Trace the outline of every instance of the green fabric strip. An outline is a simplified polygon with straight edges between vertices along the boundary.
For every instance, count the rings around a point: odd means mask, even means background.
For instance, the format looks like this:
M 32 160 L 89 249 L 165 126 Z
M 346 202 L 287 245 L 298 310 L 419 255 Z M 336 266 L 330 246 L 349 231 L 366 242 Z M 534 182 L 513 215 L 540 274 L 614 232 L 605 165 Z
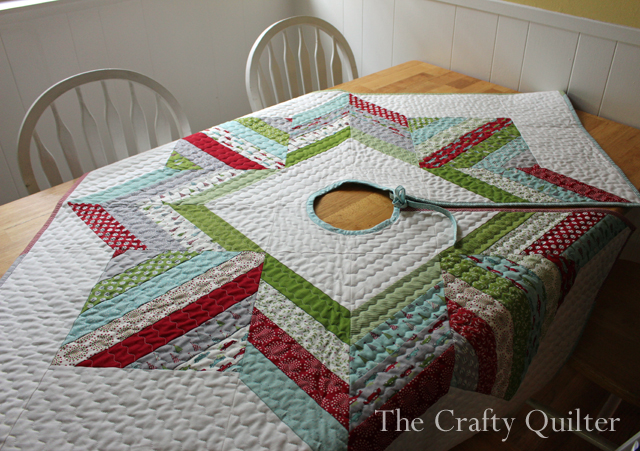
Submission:
M 351 321 L 351 345 L 356 343 L 381 323 L 401 310 L 427 292 L 442 280 L 439 259 L 435 258 L 429 261 L 395 283 L 383 292 L 374 297 L 352 312 Z
M 289 134 L 285 133 L 285 132 L 270 125 L 261 119 L 253 117 L 248 117 L 246 118 L 242 118 L 236 119 L 236 121 L 248 128 L 270 139 L 279 143 L 284 146 L 288 146 Z
M 177 202 L 173 205 L 193 205 L 204 204 L 218 198 L 220 198 L 251 185 L 252 184 L 264 179 L 278 170 L 264 169 L 266 170 L 248 170 L 231 179 L 212 187 L 198 194 Z
M 178 170 L 201 170 L 202 168 L 198 165 L 187 159 L 187 158 L 175 151 L 173 151 L 171 155 L 166 164 L 167 167 Z
M 527 203 L 527 201 L 511 194 L 495 186 L 488 184 L 449 166 L 445 166 L 438 168 L 427 168 L 426 170 L 448 181 L 497 203 L 505 203 L 509 202 L 516 203 Z
M 382 140 L 373 136 L 367 134 L 357 129 L 352 129 L 352 137 L 367 146 L 388 155 L 418 167 L 418 159 L 416 154 L 405 149 Z
M 348 343 L 350 331 L 349 326 L 350 313 L 347 309 L 336 302 L 320 290 L 270 255 L 266 253 L 262 274 L 262 279 L 285 296 L 308 314 L 312 316 L 328 330 L 332 332 L 343 342 Z M 265 252 L 252 241 L 221 218 L 202 205 L 170 205 L 176 211 L 228 251 L 241 250 L 260 252 Z
M 502 304 L 511 315 L 514 326 L 513 351 L 513 358 L 508 387 L 504 399 L 511 399 L 520 385 L 526 364 L 527 342 L 532 329 L 532 322 L 531 307 L 525 294 L 508 280 L 479 266 L 469 260 L 457 256 L 451 255 L 442 259 L 442 268 L 451 275 L 462 280 L 477 289 L 489 295 Z
M 253 346 L 249 344 L 239 365 L 240 369 L 240 379 L 250 389 L 287 425 L 313 450 L 327 449 L 347 451 L 348 437 L 348 432 L 339 422 L 308 395 L 292 380 Z
M 428 125 L 437 120 L 437 118 L 419 117 L 417 118 L 410 118 L 408 121 L 409 129 L 412 133 L 413 132 Z
M 510 125 L 495 133 L 490 137 L 460 155 L 448 164 L 450 166 L 460 168 L 465 168 L 473 166 L 492 153 L 498 150 L 520 136 L 520 134 L 515 125 Z
M 103 280 L 94 286 L 81 312 L 81 313 L 98 304 L 121 294 L 147 281 L 154 277 L 159 276 L 174 267 L 199 254 L 192 252 L 186 252 L 168 251 L 156 256 L 137 265 L 111 278 Z
M 317 142 L 313 143 L 287 154 L 286 161 L 286 166 L 289 167 L 339 145 L 340 144 L 351 136 L 351 127 L 347 127 L 342 130 Z

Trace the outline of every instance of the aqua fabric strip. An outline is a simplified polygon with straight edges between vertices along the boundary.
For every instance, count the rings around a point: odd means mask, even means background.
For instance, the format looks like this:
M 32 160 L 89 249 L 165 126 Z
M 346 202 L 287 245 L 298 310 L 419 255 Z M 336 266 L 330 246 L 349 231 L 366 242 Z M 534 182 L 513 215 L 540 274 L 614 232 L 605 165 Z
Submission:
M 471 167 L 476 168 L 483 168 L 489 170 L 499 167 L 501 168 L 512 159 L 521 153 L 530 150 L 523 138 L 519 136 L 508 143 L 499 149 L 491 153 L 486 157 Z
M 252 129 L 248 128 L 236 121 L 229 121 L 216 127 L 225 130 L 237 137 L 241 138 L 262 150 L 278 157 L 283 161 L 286 159 L 287 147 L 256 132 Z
M 168 179 L 172 177 L 178 173 L 182 173 L 183 171 L 166 167 L 146 174 L 142 176 L 105 190 L 101 192 L 78 199 L 74 199 L 72 203 L 79 203 L 98 204 L 105 203 L 112 200 L 138 191 Z
M 319 405 L 294 382 L 252 345 L 248 343 L 244 356 L 239 365 L 241 381 L 248 387 L 287 425 L 306 443 L 314 450 L 324 449 L 333 450 L 346 450 L 348 442 L 348 431 L 338 421 Z
M 207 252 L 202 253 L 162 274 L 161 277 L 155 277 L 124 293 L 101 303 L 81 314 L 76 320 L 71 330 L 63 343 L 65 345 L 99 328 L 150 301 L 165 294 L 169 291 L 186 283 L 196 277 L 232 258 L 239 254 L 239 252 Z
M 350 380 L 352 384 L 391 355 L 397 352 L 406 342 L 426 328 L 431 327 L 437 319 L 447 312 L 444 300 L 444 293 L 442 285 L 437 285 L 423 295 L 368 333 L 361 339 L 350 347 L 350 354 L 352 358 L 350 365 Z
M 414 145 L 417 146 L 431 138 L 437 134 L 454 126 L 471 119 L 467 117 L 447 117 L 443 118 L 440 118 L 430 124 L 411 133 L 411 135 Z
M 344 93 L 329 101 L 324 103 L 321 105 L 299 114 L 294 115 L 292 119 L 292 126 L 294 127 L 303 124 L 312 119 L 324 116 L 331 112 L 339 109 L 349 107 L 349 93 Z

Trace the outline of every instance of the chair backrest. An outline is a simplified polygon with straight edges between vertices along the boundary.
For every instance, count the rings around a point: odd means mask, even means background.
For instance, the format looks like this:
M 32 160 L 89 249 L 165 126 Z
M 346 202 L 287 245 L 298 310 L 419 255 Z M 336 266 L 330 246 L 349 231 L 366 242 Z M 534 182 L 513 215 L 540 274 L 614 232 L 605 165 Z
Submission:
M 343 67 L 347 71 L 345 82 L 358 77 L 354 55 L 345 38 L 334 26 L 323 20 L 309 16 L 296 16 L 279 21 L 269 27 L 258 37 L 249 55 L 245 76 L 246 88 L 252 110 L 255 111 L 315 90 L 325 89 L 343 82 Z M 331 47 L 331 53 L 327 62 L 324 49 L 323 41 Z M 314 47 L 310 59 L 306 39 L 313 40 Z
M 103 164 L 115 162 L 118 158 L 129 156 L 172 140 L 172 130 L 179 137 L 191 134 L 190 125 L 179 103 L 167 89 L 153 79 L 139 73 L 122 69 L 100 69 L 78 74 L 58 82 L 47 90 L 32 104 L 23 121 L 18 138 L 18 157 L 20 170 L 27 190 L 31 194 L 40 190 L 31 161 L 31 144 L 33 139 L 43 172 L 51 186 L 62 183 L 61 167 L 35 128 L 49 106 L 54 119 L 49 128 L 53 139 L 49 140 L 53 147 L 61 149 L 58 154 L 63 156 L 70 174 L 74 178 L 97 167 L 96 158 Z M 120 104 L 116 99 L 129 104 L 129 116 L 123 121 L 115 105 Z M 91 112 L 89 105 L 102 109 L 99 122 Z M 154 123 L 147 122 L 144 109 L 156 114 Z M 113 96 L 109 91 L 118 85 L 122 89 Z M 70 103 L 77 105 L 72 114 L 67 112 Z M 68 126 L 62 118 L 74 115 L 74 121 L 68 121 Z M 79 151 L 84 151 L 82 159 L 85 164 L 81 165 Z M 64 94 L 75 89 L 75 96 Z M 149 88 L 151 92 L 140 89 L 139 85 Z M 146 103 L 138 100 L 144 96 Z M 70 128 L 75 131 L 75 140 Z M 95 86 L 84 86 L 95 82 Z M 62 103 L 62 109 L 55 104 Z M 86 100 L 88 94 L 92 98 Z

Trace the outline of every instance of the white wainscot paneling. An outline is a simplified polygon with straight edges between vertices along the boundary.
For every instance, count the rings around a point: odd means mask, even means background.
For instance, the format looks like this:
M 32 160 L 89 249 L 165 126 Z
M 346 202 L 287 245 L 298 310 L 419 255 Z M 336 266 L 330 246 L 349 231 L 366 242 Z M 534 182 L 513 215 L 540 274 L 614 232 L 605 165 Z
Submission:
M 393 35 L 394 21 L 394 0 L 366 0 L 363 5 L 363 67 L 361 76 L 366 75 L 388 68 L 392 66 Z
M 110 67 L 104 34 L 102 30 L 99 8 L 91 8 L 67 13 L 68 20 L 72 35 L 79 66 L 81 72 Z
M 154 76 L 145 24 L 144 14 L 140 0 L 132 0 L 124 2 L 104 5 L 99 9 L 109 61 L 113 67 L 124 68 L 136 71 L 152 77 Z
M 13 178 L 10 172 L 8 164 L 1 146 L 0 147 L 0 205 L 12 201 L 18 197 L 18 193 L 14 184 Z
M 343 33 L 353 52 L 355 57 L 359 75 L 363 75 L 363 63 L 362 59 L 363 47 L 363 0 L 344 0 L 344 29 Z
M 567 91 L 578 39 L 578 33 L 567 31 L 534 23 L 530 23 L 519 89 L 524 92 L 558 90 Z
M 618 43 L 615 53 L 600 112 L 601 116 L 629 125 L 640 128 L 640 46 Z
M 425 0 L 402 0 L 396 2 L 393 48 L 393 66 L 411 60 L 419 60 L 447 68 L 451 65 L 451 53 L 456 12 L 456 6 Z
M 575 107 L 584 111 L 594 114 L 598 114 L 611 66 L 616 44 L 612 41 L 587 35 L 581 34 L 579 40 L 568 90 L 568 94 Z
M 192 11 L 206 11 L 208 7 L 206 0 L 183 0 L 179 2 L 168 0 L 141 0 L 147 31 L 151 60 L 156 76 L 156 80 L 165 86 L 178 100 L 189 118 L 193 131 L 204 129 L 224 120 L 217 97 L 216 74 L 216 65 L 223 61 L 214 53 L 217 46 L 211 45 L 216 41 L 214 33 L 216 27 L 212 27 L 208 14 L 193 15 Z
M 516 90 L 518 90 L 529 26 L 529 22 L 511 18 L 500 16 L 498 23 L 492 68 L 490 82 Z
M 0 161 L 0 173 L 2 178 L 0 185 L 2 192 L 0 196 L 0 202 L 4 203 L 15 199 L 20 196 L 28 194 L 22 182 L 21 176 L 19 171 L 15 149 L 17 140 L 17 131 L 25 112 L 10 66 L 4 47 L 2 39 L 0 37 L 0 96 L 2 103 L 0 111 L 0 148 L 4 149 Z
M 303 1 L 297 0 L 294 3 L 294 15 L 304 15 L 318 17 L 330 23 L 340 30 L 344 34 L 344 0 L 324 0 L 319 2 L 307 0 Z
M 469 9 L 457 7 L 451 62 L 451 70 L 484 80 L 490 80 L 493 55 L 498 19 L 497 15 Z

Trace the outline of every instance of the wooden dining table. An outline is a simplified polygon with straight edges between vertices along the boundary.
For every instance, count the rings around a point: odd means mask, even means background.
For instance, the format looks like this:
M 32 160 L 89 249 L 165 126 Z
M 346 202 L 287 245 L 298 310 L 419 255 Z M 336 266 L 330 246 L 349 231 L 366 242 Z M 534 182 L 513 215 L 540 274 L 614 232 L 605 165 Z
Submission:
M 511 89 L 419 61 L 410 61 L 340 85 L 335 88 L 357 93 L 515 93 Z M 0 276 L 7 272 L 12 264 L 21 254 L 45 224 L 64 195 L 73 185 L 75 181 L 70 181 L 1 206 L 0 207 Z M 377 191 L 347 186 L 341 190 L 327 194 L 316 202 L 316 212 L 320 218 L 331 224 L 344 229 L 366 229 L 390 217 L 392 208 L 390 199 Z M 625 174 L 636 188 L 640 188 L 640 130 L 590 114 L 578 111 L 578 116 L 586 129 Z M 606 307 L 605 324 L 588 324 L 586 333 L 589 337 L 595 335 L 596 339 L 590 339 L 592 348 L 578 346 L 576 354 L 580 356 L 578 363 L 595 378 L 608 379 L 596 382 L 610 391 L 616 390 L 615 378 L 620 369 L 615 367 L 615 363 L 606 365 L 596 364 L 604 360 L 596 354 L 606 352 L 598 345 L 597 334 L 618 333 L 627 341 L 635 332 L 629 320 L 617 329 L 611 325 L 626 311 L 623 303 L 632 301 L 620 298 Z M 625 369 L 637 378 L 640 358 L 630 363 L 627 357 Z M 620 288 L 625 294 L 628 298 L 630 290 Z M 614 338 L 608 336 L 609 342 Z

